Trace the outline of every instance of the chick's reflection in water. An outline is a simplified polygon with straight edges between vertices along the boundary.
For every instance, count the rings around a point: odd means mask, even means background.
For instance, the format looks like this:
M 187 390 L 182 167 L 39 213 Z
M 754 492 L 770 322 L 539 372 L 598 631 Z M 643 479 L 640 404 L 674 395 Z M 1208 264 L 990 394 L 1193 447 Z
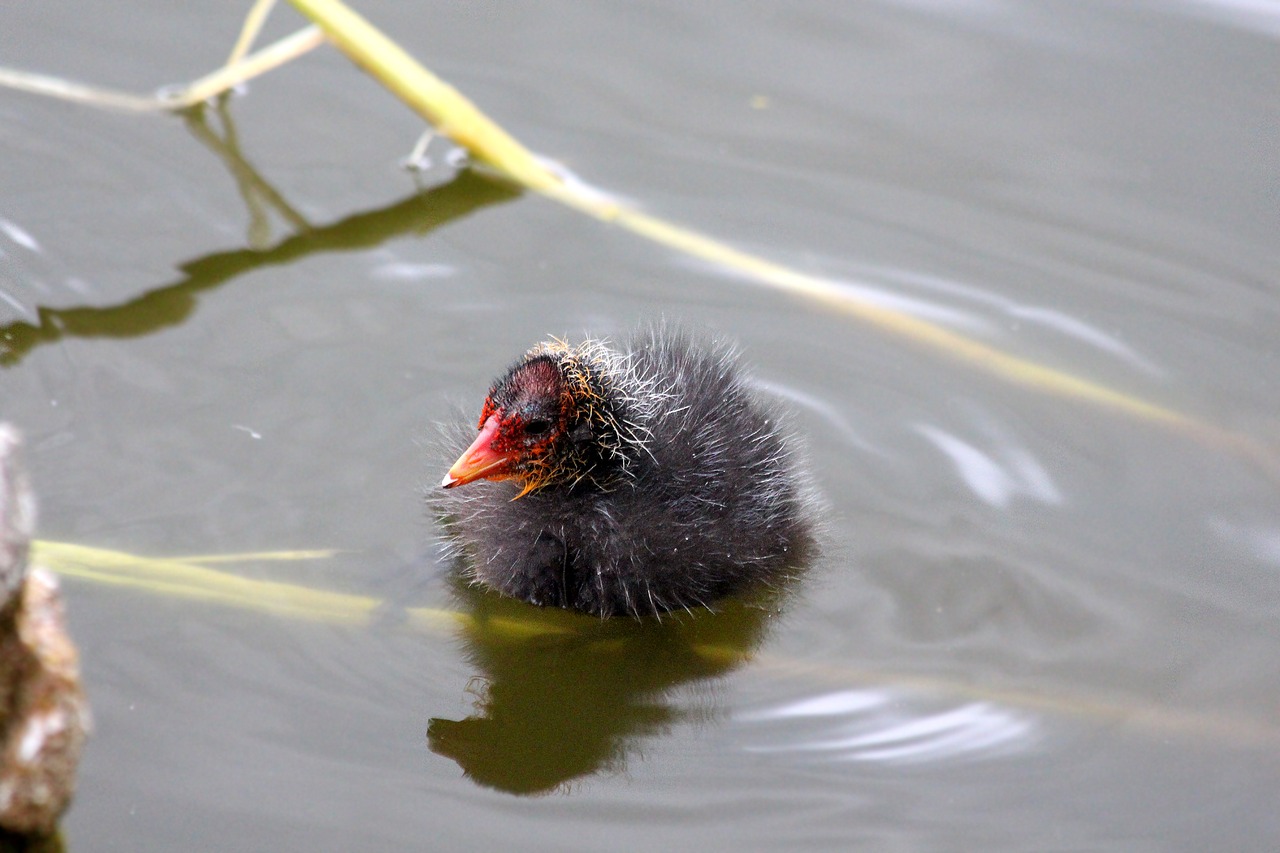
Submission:
M 462 633 L 466 656 L 479 671 L 467 688 L 476 695 L 474 715 L 462 720 L 431 719 L 427 734 L 430 749 L 457 762 L 469 778 L 481 785 L 516 794 L 536 794 L 554 791 L 591 773 L 622 771 L 628 753 L 645 737 L 662 734 L 680 722 L 704 720 L 711 712 L 706 706 L 672 695 L 678 687 L 722 676 L 747 661 L 762 640 L 784 593 L 772 591 L 767 599 L 725 599 L 714 612 L 703 610 L 668 614 L 660 620 L 600 619 L 562 610 L 537 608 L 458 582 L 461 605 L 474 617 Z

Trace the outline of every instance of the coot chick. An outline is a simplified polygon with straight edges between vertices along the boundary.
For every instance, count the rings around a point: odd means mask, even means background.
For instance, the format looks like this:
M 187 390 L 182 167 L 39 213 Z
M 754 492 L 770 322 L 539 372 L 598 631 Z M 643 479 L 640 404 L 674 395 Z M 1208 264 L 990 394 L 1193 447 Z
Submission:
M 775 585 L 795 567 L 810 539 L 807 503 L 797 482 L 800 474 L 775 410 L 755 396 L 740 373 L 736 352 L 722 341 L 697 342 L 668 326 L 640 330 L 623 350 L 590 338 L 574 347 L 556 338 L 535 346 L 492 385 L 479 418 L 479 433 L 445 475 L 442 486 L 448 490 L 479 480 L 498 481 L 450 494 L 441 507 L 451 517 L 453 540 L 466 552 L 474 579 L 503 593 L 539 605 L 571 608 L 600 616 L 653 614 L 701 605 L 756 584 Z

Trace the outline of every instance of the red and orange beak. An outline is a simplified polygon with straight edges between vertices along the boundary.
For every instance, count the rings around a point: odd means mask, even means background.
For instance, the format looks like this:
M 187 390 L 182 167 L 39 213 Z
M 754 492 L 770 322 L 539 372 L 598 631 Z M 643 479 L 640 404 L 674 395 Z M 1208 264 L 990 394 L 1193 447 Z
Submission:
M 515 460 L 514 453 L 503 453 L 493 449 L 493 444 L 499 433 L 499 422 L 497 416 L 491 416 L 483 423 L 479 434 L 453 465 L 443 479 L 441 485 L 445 488 L 451 488 L 481 479 L 502 480 L 510 477 L 510 469 Z

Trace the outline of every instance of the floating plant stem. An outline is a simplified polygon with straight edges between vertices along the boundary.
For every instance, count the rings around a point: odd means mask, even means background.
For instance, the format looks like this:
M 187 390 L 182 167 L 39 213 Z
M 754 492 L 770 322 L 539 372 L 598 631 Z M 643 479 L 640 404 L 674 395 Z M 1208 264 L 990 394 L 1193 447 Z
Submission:
M 851 291 L 844 282 L 799 271 L 739 249 L 717 239 L 649 215 L 579 181 L 569 179 L 536 156 L 453 87 L 432 73 L 363 17 L 338 0 L 289 0 L 315 24 L 243 58 L 275 0 L 256 0 L 231 56 L 236 61 L 177 90 L 151 97 L 114 92 L 45 76 L 0 68 L 0 85 L 101 106 L 139 111 L 178 110 L 202 102 L 246 80 L 302 55 L 327 39 L 443 134 L 475 158 L 519 185 L 674 250 L 851 316 L 882 332 L 928 348 L 1005 381 L 1043 393 L 1077 401 L 1160 426 L 1239 455 L 1259 465 L 1272 479 L 1280 479 L 1280 460 L 1273 449 L 1251 437 L 1107 385 L 1011 353 L 938 324 L 883 305 Z

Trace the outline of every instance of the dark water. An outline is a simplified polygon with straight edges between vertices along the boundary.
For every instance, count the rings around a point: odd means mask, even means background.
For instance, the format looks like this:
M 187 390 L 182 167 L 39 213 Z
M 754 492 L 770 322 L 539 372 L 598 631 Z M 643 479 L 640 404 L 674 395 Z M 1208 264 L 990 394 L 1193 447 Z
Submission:
M 1176 411 L 1212 428 L 1194 433 L 1005 382 L 826 308 L 774 293 L 443 161 L 417 180 L 397 167 L 419 130 L 417 119 L 334 52 L 323 50 L 256 82 L 219 114 L 141 119 L 0 91 L 1 415 L 26 431 L 45 538 L 157 557 L 336 548 L 327 560 L 217 563 L 218 570 L 371 599 L 374 616 L 353 622 L 313 619 L 68 576 L 64 584 L 98 724 L 64 830 L 70 850 L 546 849 L 1261 850 L 1279 847 L 1280 483 L 1278 468 L 1280 13 L 1267 2 L 970 3 L 357 4 L 371 19 L 536 150 L 652 212 L 1021 356 Z M 455 590 L 421 496 L 448 461 L 431 455 L 432 423 L 475 408 L 492 374 L 545 334 L 616 334 L 657 313 L 721 329 L 740 341 L 765 389 L 791 399 L 828 509 L 826 550 L 791 599 L 648 625 L 583 621 Z M 3 63 L 138 91 L 197 76 L 225 58 L 241 11 L 214 4 L 44 2 L 0 10 Z M 431 609 L 461 609 L 470 626 L 421 615 Z M 297 16 L 282 8 L 271 32 L 288 33 Z

